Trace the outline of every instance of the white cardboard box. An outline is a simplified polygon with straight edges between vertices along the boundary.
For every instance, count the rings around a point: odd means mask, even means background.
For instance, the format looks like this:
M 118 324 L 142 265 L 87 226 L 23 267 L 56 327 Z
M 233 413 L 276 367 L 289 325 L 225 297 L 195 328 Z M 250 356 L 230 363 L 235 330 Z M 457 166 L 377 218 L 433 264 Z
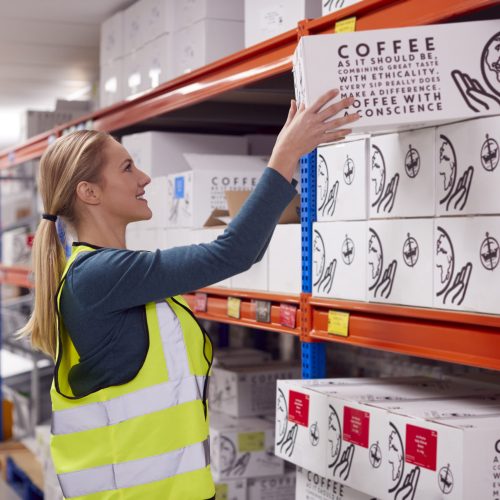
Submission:
M 325 478 L 299 467 L 298 466 L 296 476 L 296 489 L 295 500 L 335 500 L 339 499 L 346 500 L 377 500 L 372 497 L 336 482 L 329 478 Z
M 354 32 L 340 34 L 302 37 L 294 56 L 294 71 L 297 100 L 308 106 L 329 89 L 339 88 L 342 95 L 355 95 L 356 101 L 351 110 L 358 110 L 363 117 L 350 125 L 354 130 L 372 133 L 377 130 L 390 130 L 434 124 L 498 113 L 500 108 L 500 72 L 497 67 L 498 20 Z M 480 89 L 470 88 L 475 80 Z
M 436 162 L 436 197 L 437 215 L 465 215 L 500 214 L 500 200 L 497 187 L 500 182 L 499 154 L 500 132 L 500 116 L 467 121 L 438 128 L 437 133 Z
M 372 137 L 369 167 L 369 182 L 370 218 L 430 217 L 435 215 L 435 142 L 436 128 L 431 128 L 393 134 L 381 135 Z
M 124 97 L 124 91 L 123 70 L 124 62 L 122 57 L 100 67 L 100 107 L 107 107 L 121 101 Z
M 452 217 L 435 219 L 434 242 L 434 307 L 439 308 L 468 310 L 472 311 L 496 314 L 500 312 L 497 298 L 500 291 L 500 269 L 498 265 L 500 257 L 500 217 Z
M 247 479 L 234 479 L 232 480 L 227 480 L 215 483 L 216 497 L 217 499 L 226 500 L 247 500 Z
M 182 28 L 190 26 L 204 19 L 232 20 L 239 21 L 243 21 L 244 17 L 244 11 L 243 0 L 176 0 L 175 5 L 175 18 L 177 27 Z
M 210 385 L 210 409 L 235 417 L 245 417 L 265 415 L 273 415 L 275 410 L 276 381 L 282 379 L 288 379 L 300 376 L 300 368 L 294 365 L 278 362 L 268 363 L 263 364 L 235 366 L 230 368 L 217 367 L 213 369 Z
M 248 47 L 285 32 L 296 28 L 299 21 L 306 19 L 316 18 L 321 16 L 321 0 L 245 0 L 245 47 Z
M 205 19 L 193 24 L 174 33 L 174 63 L 175 77 L 209 64 L 217 60 L 244 49 L 243 25 L 242 21 L 211 19 Z
M 267 165 L 267 158 L 232 155 L 216 155 L 184 154 L 191 168 L 191 171 L 169 175 L 168 180 L 167 196 L 168 227 L 186 227 L 201 228 L 215 209 L 227 210 L 227 202 L 224 194 L 226 190 L 250 190 L 254 188 Z
M 487 499 L 498 499 L 498 463 L 500 459 L 499 440 L 500 416 L 456 418 L 431 421 L 386 413 L 385 430 L 380 442 L 388 452 L 387 461 L 381 468 L 385 468 L 385 497 L 393 493 L 397 499 L 409 493 L 414 500 L 440 500 L 444 498 L 452 500 Z M 385 411 L 377 409 L 377 413 Z
M 275 455 L 294 464 L 317 472 L 326 476 L 327 472 L 325 460 L 328 444 L 326 429 L 328 428 L 328 408 L 326 397 L 300 380 L 279 380 L 277 384 L 276 401 L 276 430 Z
M 210 243 L 216 240 L 225 230 L 226 226 L 217 227 L 203 228 L 191 230 L 191 236 L 193 244 L 197 244 Z M 220 287 L 231 287 L 231 278 L 227 278 L 217 283 L 208 284 L 211 286 Z
M 259 418 L 236 418 L 220 413 L 212 411 L 210 417 L 210 441 L 211 469 L 215 482 L 227 479 L 256 477 L 261 476 L 274 476 L 284 473 L 284 462 L 273 455 L 274 435 L 274 426 L 272 421 Z
M 175 5 L 174 0 L 139 0 L 142 8 L 144 29 L 143 31 L 142 44 L 145 44 L 165 34 L 170 33 L 175 29 L 174 16 Z
M 363 0 L 324 0 L 323 2 L 322 15 L 324 16 L 350 6 L 355 5 Z
M 171 248 L 190 245 L 194 243 L 193 238 L 193 231 L 188 228 L 170 228 L 166 229 L 159 229 L 160 235 L 161 248 Z
M 370 141 L 366 139 L 361 139 L 317 147 L 317 222 L 340 220 L 367 220 L 368 212 L 368 162 Z
M 296 482 L 295 471 L 291 471 L 280 476 L 255 478 L 249 478 L 247 481 L 248 493 L 247 500 L 289 500 L 294 498 L 295 494 L 295 486 Z
M 433 299 L 433 242 L 433 219 L 394 219 L 392 220 L 373 220 L 368 222 L 367 251 L 367 271 L 368 300 L 374 302 L 383 302 L 413 306 L 432 307 Z
M 144 132 L 128 135 L 122 137 L 122 144 L 128 151 L 137 167 L 142 170 L 151 177 L 163 176 L 173 173 L 181 172 L 190 169 L 189 164 L 184 157 L 184 153 L 211 153 L 246 154 L 248 147 L 247 140 L 243 137 L 219 135 L 160 132 Z
M 104 66 L 112 61 L 122 57 L 124 53 L 123 40 L 123 31 L 124 15 L 122 10 L 106 20 L 101 24 L 100 37 L 100 65 Z
M 145 36 L 144 32 L 145 28 L 145 11 L 143 2 L 137 1 L 123 11 L 123 48 L 124 50 L 123 55 L 129 55 L 142 47 Z
M 355 221 L 353 222 L 322 222 L 313 224 L 313 248 L 312 252 L 313 266 L 312 270 L 313 276 L 313 295 L 317 296 L 353 300 L 367 300 L 367 286 L 366 282 L 367 264 L 367 223 L 363 221 Z
M 146 48 L 141 48 L 123 57 L 123 97 L 126 98 L 135 96 L 147 89 L 146 82 L 146 69 L 145 65 L 146 59 Z
M 231 279 L 231 287 L 235 289 L 250 290 L 265 291 L 269 291 L 269 251 L 266 251 L 263 256 L 261 261 L 253 264 L 251 268 L 244 272 L 233 276 Z
M 154 40 L 147 43 L 141 52 L 144 58 L 142 67 L 143 69 L 144 89 L 147 90 L 155 87 L 171 79 L 174 75 L 173 58 L 172 35 L 167 33 Z
M 302 289 L 301 272 L 302 267 L 301 256 L 301 224 L 278 224 L 275 229 L 270 243 L 268 248 L 269 262 L 269 291 L 290 294 L 300 294 Z

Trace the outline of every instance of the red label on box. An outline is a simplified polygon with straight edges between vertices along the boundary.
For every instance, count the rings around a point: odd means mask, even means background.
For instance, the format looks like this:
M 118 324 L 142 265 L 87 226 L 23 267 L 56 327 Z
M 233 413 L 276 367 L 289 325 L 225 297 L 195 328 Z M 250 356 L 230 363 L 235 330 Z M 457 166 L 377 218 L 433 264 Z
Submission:
M 419 427 L 408 424 L 406 427 L 406 462 L 415 465 L 426 468 L 433 471 L 436 471 L 437 456 L 437 432 L 432 430 Z
M 297 309 L 295 306 L 283 303 L 280 306 L 280 325 L 288 327 L 294 329 L 296 326 L 296 315 Z
M 309 396 L 295 391 L 289 391 L 289 411 L 288 420 L 299 425 L 307 427 L 309 426 L 308 422 L 309 418 Z
M 368 448 L 369 442 L 370 413 L 345 406 L 344 408 L 343 435 L 343 439 L 346 441 L 365 448 Z

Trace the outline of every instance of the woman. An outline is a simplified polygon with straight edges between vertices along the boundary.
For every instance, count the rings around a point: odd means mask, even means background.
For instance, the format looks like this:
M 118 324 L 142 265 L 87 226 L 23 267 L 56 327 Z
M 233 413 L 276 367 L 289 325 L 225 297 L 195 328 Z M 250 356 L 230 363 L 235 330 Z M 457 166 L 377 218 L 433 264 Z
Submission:
M 56 364 L 51 394 L 53 411 L 51 452 L 65 498 L 93 500 L 124 499 L 195 500 L 216 498 L 209 465 L 207 406 L 207 377 L 211 368 L 212 345 L 180 294 L 203 287 L 246 270 L 262 256 L 281 213 L 296 193 L 292 177 L 300 157 L 321 143 L 341 139 L 351 131 L 342 127 L 358 118 L 345 112 L 352 98 L 330 103 L 339 93 L 331 90 L 307 110 L 292 103 L 287 121 L 279 135 L 267 169 L 246 204 L 221 237 L 211 243 L 150 252 L 126 251 L 125 230 L 129 222 L 149 219 L 152 214 L 143 195 L 150 178 L 136 167 L 125 149 L 105 133 L 88 131 L 75 132 L 56 141 L 41 158 L 39 184 L 45 212 L 36 233 L 33 253 L 36 292 L 34 312 L 22 333 L 31 335 L 33 345 L 54 357 Z M 58 216 L 75 228 L 78 240 L 67 263 L 54 224 Z

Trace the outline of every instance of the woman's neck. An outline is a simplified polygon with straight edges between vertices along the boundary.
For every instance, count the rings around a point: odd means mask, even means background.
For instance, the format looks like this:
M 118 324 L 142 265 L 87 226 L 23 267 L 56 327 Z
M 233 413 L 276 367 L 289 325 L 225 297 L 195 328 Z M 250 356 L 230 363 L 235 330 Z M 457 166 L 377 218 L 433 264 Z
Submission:
M 116 248 L 125 249 L 126 247 L 125 233 L 126 225 L 118 224 L 111 225 L 107 224 L 102 220 L 97 221 L 93 220 L 91 225 L 83 223 L 78 227 L 76 228 L 77 236 L 77 241 L 84 242 L 97 246 L 107 248 Z

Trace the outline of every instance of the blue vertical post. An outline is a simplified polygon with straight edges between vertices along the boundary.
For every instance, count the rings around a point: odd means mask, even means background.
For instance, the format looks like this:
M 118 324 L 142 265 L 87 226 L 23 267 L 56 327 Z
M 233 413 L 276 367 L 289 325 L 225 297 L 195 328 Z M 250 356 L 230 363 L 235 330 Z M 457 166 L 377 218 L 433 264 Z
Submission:
M 316 166 L 317 152 L 315 150 L 310 153 L 302 157 L 300 161 L 301 177 L 301 235 L 302 257 L 302 293 L 312 293 L 312 255 L 313 237 L 312 226 L 316 219 Z M 319 342 L 301 342 L 302 358 L 302 377 L 306 379 L 317 378 L 324 378 L 326 375 L 326 354 L 325 343 Z

